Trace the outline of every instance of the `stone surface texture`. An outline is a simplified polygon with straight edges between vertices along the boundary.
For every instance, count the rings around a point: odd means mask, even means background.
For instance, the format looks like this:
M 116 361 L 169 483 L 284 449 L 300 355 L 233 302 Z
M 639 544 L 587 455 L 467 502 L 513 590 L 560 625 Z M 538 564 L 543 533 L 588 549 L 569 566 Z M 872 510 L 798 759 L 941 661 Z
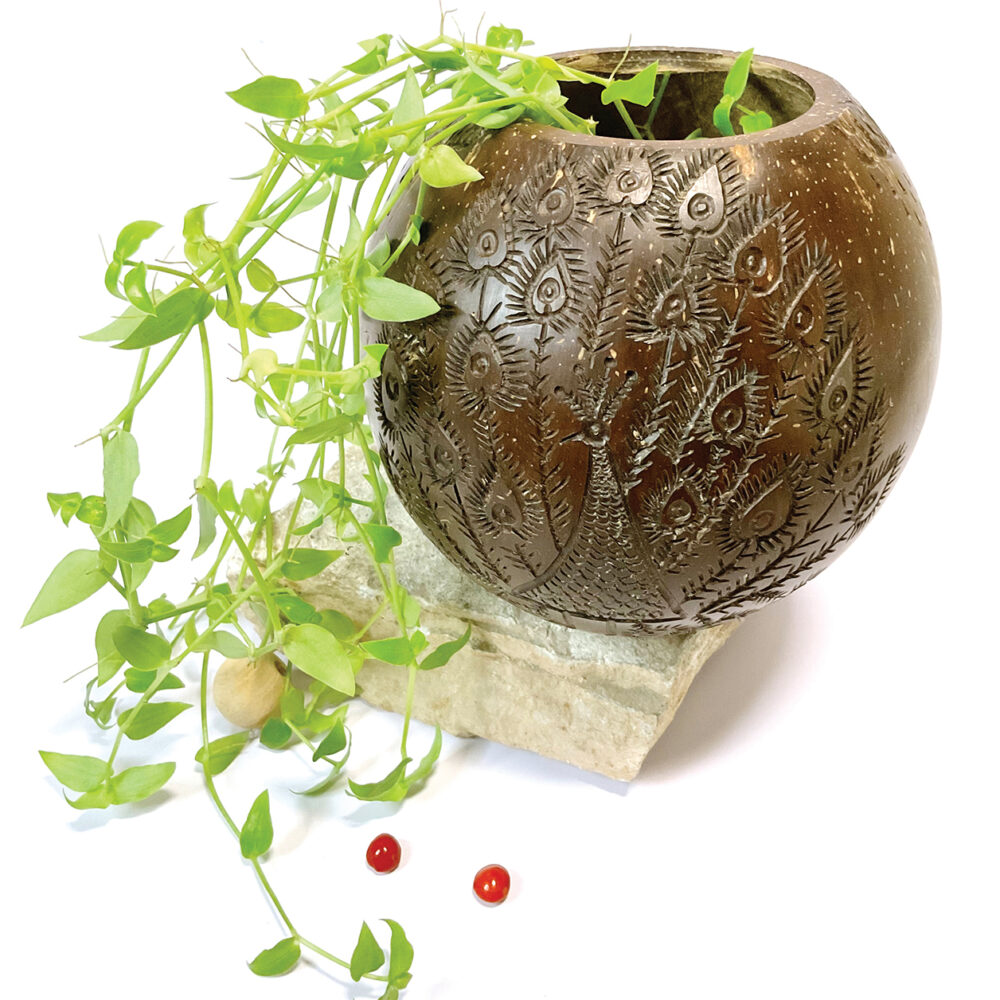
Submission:
M 387 520 L 399 530 L 404 542 L 394 550 L 398 577 L 423 607 L 420 625 L 432 645 L 461 636 L 471 624 L 471 641 L 444 667 L 417 675 L 413 716 L 459 736 L 479 736 L 527 750 L 617 779 L 631 781 L 674 715 L 698 670 L 736 627 L 736 621 L 682 634 L 658 637 L 601 635 L 557 625 L 517 608 L 482 588 L 445 558 L 414 523 L 390 489 Z M 317 608 L 336 608 L 359 624 L 371 618 L 383 596 L 367 553 L 358 545 L 347 545 L 345 554 L 318 576 L 291 585 Z M 406 669 L 369 659 L 358 676 L 360 695 L 371 705 L 399 712 L 405 704 Z M 371 498 L 360 449 L 348 444 L 346 485 L 353 497 Z M 328 520 L 304 539 L 307 546 L 326 549 L 343 548 Z M 399 634 L 394 618 L 385 612 L 371 627 L 368 639 Z M 276 538 L 287 530 L 290 508 L 276 514 Z M 298 521 L 307 524 L 314 514 L 306 503 Z M 328 475 L 337 478 L 336 466 Z

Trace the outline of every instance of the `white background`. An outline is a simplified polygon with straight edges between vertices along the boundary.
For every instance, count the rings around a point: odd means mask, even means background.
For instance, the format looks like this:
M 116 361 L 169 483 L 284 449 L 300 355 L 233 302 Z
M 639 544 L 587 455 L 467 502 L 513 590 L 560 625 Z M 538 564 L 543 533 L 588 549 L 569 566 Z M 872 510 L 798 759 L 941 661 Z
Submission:
M 486 7 L 486 20 L 522 26 L 541 52 L 626 42 L 744 48 L 810 65 L 841 80 L 882 126 L 908 168 L 935 234 L 944 298 L 943 352 L 936 394 L 923 436 L 889 501 L 855 546 L 815 583 L 747 621 L 696 682 L 676 721 L 631 787 L 481 741 L 448 740 L 434 781 L 401 809 L 354 804 L 341 793 L 306 805 L 286 791 L 309 780 L 300 758 L 253 753 L 224 775 L 222 791 L 239 817 L 262 786 L 271 785 L 277 836 L 268 869 L 304 934 L 348 956 L 361 919 L 398 918 L 417 948 L 408 1000 L 676 997 L 685 1000 L 998 997 L 997 657 L 994 634 L 998 595 L 996 229 L 995 14 L 959 1 L 926 12 L 873 3 L 547 4 L 511 0 Z M 354 41 L 387 30 L 414 41 L 435 34 L 437 11 L 430 3 L 174 2 L 168 4 L 54 3 L 12 8 L 3 29 L 2 342 L 6 471 L 5 544 L 2 878 L 0 979 L 31 996 L 375 996 L 325 969 L 305 966 L 284 980 L 256 980 L 243 963 L 282 935 L 276 921 L 199 785 L 190 735 L 163 736 L 157 749 L 181 762 L 170 792 L 141 807 L 78 816 L 65 805 L 35 750 L 104 751 L 79 709 L 80 682 L 60 682 L 87 663 L 100 599 L 20 633 L 17 627 L 35 590 L 64 551 L 88 543 L 47 514 L 44 491 L 99 488 L 98 448 L 73 448 L 121 406 L 132 360 L 76 338 L 111 315 L 99 245 L 132 218 L 154 218 L 178 230 L 184 209 L 246 190 L 225 180 L 257 168 L 266 152 L 225 92 L 253 79 L 240 47 L 266 72 L 308 79 L 354 57 Z M 176 376 L 158 394 L 156 419 L 137 422 L 145 462 L 139 490 L 165 515 L 181 506 L 196 464 L 200 392 Z M 389 765 L 399 719 L 361 711 L 356 729 L 360 777 Z M 514 873 L 512 898 L 497 910 L 478 906 L 469 889 L 474 870 L 496 860 Z M 364 868 L 364 847 L 383 828 L 404 841 L 404 866 L 381 879 Z M 231 416 L 220 430 L 235 443 L 219 453 L 216 476 L 250 475 L 260 453 L 239 444 L 239 421 Z M 460 22 L 472 34 L 482 7 L 463 2 Z

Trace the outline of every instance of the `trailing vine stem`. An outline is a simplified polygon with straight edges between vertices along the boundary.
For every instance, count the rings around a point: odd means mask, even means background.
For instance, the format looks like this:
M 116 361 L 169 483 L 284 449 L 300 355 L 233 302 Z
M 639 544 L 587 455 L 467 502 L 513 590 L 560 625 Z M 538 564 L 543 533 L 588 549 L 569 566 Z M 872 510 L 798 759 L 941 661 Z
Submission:
M 654 64 L 629 79 L 604 78 L 525 53 L 521 31 L 496 25 L 481 44 L 445 35 L 443 21 L 436 36 L 416 48 L 383 35 L 361 42 L 362 55 L 305 91 L 296 80 L 262 75 L 229 95 L 244 108 L 264 117 L 259 131 L 270 147 L 252 191 L 224 237 L 212 237 L 205 204 L 189 209 L 181 223 L 185 265 L 142 251 L 161 226 L 142 219 L 122 228 L 107 265 L 105 287 L 125 306 L 119 317 L 89 338 L 138 354 L 130 391 L 115 415 L 89 440 L 101 441 L 103 494 L 49 493 L 52 513 L 90 529 L 96 548 L 73 550 L 52 572 L 25 618 L 25 625 L 70 607 L 108 586 L 124 603 L 99 619 L 84 703 L 86 713 L 102 730 L 117 729 L 106 758 L 42 752 L 47 766 L 76 797 L 67 799 L 77 809 L 105 808 L 149 798 L 172 777 L 174 761 L 115 768 L 125 739 L 138 744 L 193 706 L 161 696 L 185 685 L 173 670 L 199 654 L 200 762 L 207 792 L 289 935 L 249 963 L 259 976 L 287 973 L 305 948 L 360 977 L 386 983 L 383 1000 L 396 1000 L 409 981 L 412 948 L 393 920 L 387 956 L 365 924 L 349 962 L 301 936 L 264 873 L 261 860 L 273 837 L 266 789 L 240 825 L 224 805 L 215 782 L 259 727 L 209 739 L 208 686 L 211 653 L 282 675 L 277 700 L 261 713 L 260 741 L 274 750 L 301 744 L 327 773 L 308 795 L 333 787 L 350 756 L 351 740 L 344 723 L 357 672 L 369 657 L 405 668 L 406 692 L 398 761 L 379 782 L 347 781 L 349 793 L 360 800 L 398 801 L 422 786 L 441 751 L 440 729 L 423 758 L 411 767 L 408 745 L 417 673 L 447 663 L 468 640 L 471 631 L 433 646 L 420 627 L 420 606 L 398 579 L 394 551 L 402 538 L 386 521 L 387 484 L 365 415 L 365 385 L 379 376 L 385 345 L 362 345 L 362 317 L 396 324 L 421 319 L 441 308 L 434 298 L 387 275 L 407 247 L 419 242 L 426 189 L 475 184 L 482 177 L 449 142 L 469 125 L 494 130 L 523 117 L 590 134 L 596 125 L 569 110 L 559 82 L 581 81 L 602 86 L 632 135 L 640 134 L 624 103 L 653 107 L 643 128 L 648 132 L 666 86 Z M 135 491 L 141 464 L 161 456 L 141 450 L 134 431 L 164 375 L 194 340 L 200 353 L 203 415 L 193 494 L 178 514 L 163 519 Z M 272 429 L 265 462 L 244 488 L 212 479 L 212 460 L 219 447 L 213 348 L 235 338 L 240 370 L 232 379 Z M 336 609 L 316 608 L 293 585 L 316 576 L 340 556 L 342 550 L 319 551 L 304 544 L 311 530 L 330 524 L 338 543 L 363 545 L 382 593 L 372 617 L 360 624 Z M 158 565 L 175 559 L 189 527 L 198 526 L 192 558 L 210 563 L 176 601 L 141 590 Z M 262 259 L 276 236 L 311 253 L 282 278 Z M 408 228 L 393 245 L 379 236 L 382 225 L 417 183 Z M 346 474 L 348 443 L 359 448 L 371 499 L 350 495 Z M 311 248 L 287 232 L 291 219 L 322 212 L 317 244 Z M 293 471 L 298 471 L 284 533 L 276 539 L 273 514 Z M 327 476 L 327 451 L 335 443 L 339 472 Z M 384 619 L 390 638 L 365 638 Z M 149 277 L 176 281 L 164 292 Z M 266 666 L 275 652 L 284 656 L 279 668 Z M 295 345 L 284 335 L 301 328 Z M 246 619 L 261 623 L 253 637 Z

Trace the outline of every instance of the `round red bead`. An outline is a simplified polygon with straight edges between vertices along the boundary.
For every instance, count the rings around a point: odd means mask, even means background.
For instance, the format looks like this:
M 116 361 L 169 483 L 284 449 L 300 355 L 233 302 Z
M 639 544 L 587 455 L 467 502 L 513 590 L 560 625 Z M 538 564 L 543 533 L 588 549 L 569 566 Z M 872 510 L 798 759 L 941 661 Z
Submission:
M 394 871 L 399 865 L 401 857 L 401 848 L 399 843 L 391 834 L 383 833 L 374 838 L 367 849 L 366 856 L 367 863 L 371 869 L 380 874 L 384 874 Z
M 473 887 L 475 894 L 484 902 L 491 905 L 496 905 L 503 902 L 507 898 L 511 882 L 509 872 L 501 865 L 492 864 L 481 869 L 474 878 Z

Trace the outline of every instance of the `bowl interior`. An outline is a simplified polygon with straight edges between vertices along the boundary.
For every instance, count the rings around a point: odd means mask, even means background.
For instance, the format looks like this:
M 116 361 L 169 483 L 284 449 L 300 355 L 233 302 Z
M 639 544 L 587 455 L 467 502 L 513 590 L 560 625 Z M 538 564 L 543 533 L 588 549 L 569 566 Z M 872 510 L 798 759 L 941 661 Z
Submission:
M 651 125 L 652 136 L 658 140 L 686 139 L 694 129 L 701 128 L 703 137 L 720 135 L 712 123 L 712 112 L 722 95 L 725 77 L 736 54 L 706 52 L 642 49 L 631 51 L 616 73 L 618 77 L 631 76 L 655 60 L 663 71 L 669 71 L 669 78 Z M 767 111 L 776 126 L 791 121 L 810 109 L 815 99 L 812 88 L 802 78 L 783 68 L 755 59 L 744 94 L 738 103 L 753 111 Z M 598 123 L 596 134 L 627 139 L 630 133 L 614 105 L 603 106 L 600 99 L 602 87 L 598 84 L 569 81 L 560 84 L 570 110 L 584 118 L 591 117 Z M 608 49 L 581 53 L 577 56 L 560 56 L 561 61 L 581 70 L 601 75 L 609 75 L 622 60 L 624 49 Z M 626 105 L 636 124 L 646 123 L 649 110 L 640 106 Z M 738 122 L 739 112 L 735 107 L 732 121 Z M 663 79 L 662 72 L 657 78 L 657 93 Z

